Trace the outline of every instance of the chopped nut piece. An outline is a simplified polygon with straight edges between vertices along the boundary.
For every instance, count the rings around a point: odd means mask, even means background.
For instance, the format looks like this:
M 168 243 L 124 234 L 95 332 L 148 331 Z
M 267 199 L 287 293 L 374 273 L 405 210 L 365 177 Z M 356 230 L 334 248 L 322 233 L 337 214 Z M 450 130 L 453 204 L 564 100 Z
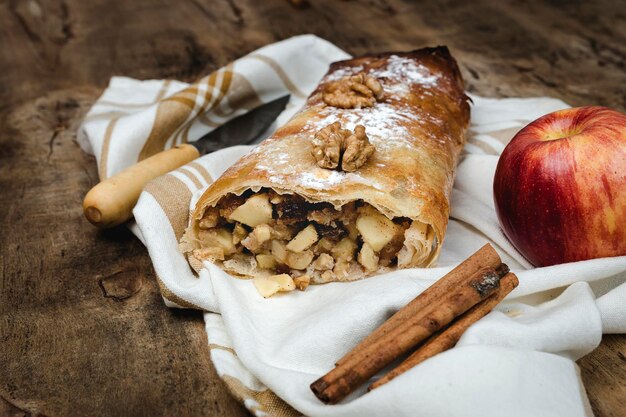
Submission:
M 348 232 L 348 236 L 353 240 L 356 240 L 359 235 L 359 231 L 354 223 L 350 222 L 351 223 L 344 223 L 344 225 Z
M 347 237 L 339 242 L 332 250 L 331 248 L 331 253 L 336 261 L 343 260 L 349 260 L 353 259 L 354 255 L 357 245 L 354 241 Z
M 283 196 L 277 193 L 273 190 L 270 190 L 269 193 L 269 201 L 273 204 L 278 204 L 282 202 L 283 200 Z
M 304 270 L 309 266 L 313 259 L 314 255 L 312 251 L 308 250 L 299 253 L 289 252 L 287 254 L 287 258 L 285 262 L 290 268 L 298 270 Z
M 356 227 L 362 236 L 364 241 L 369 244 L 374 251 L 378 252 L 394 237 L 397 226 L 388 218 L 373 208 L 372 210 L 362 210 L 356 222 Z
M 335 277 L 335 275 L 333 271 L 329 270 L 327 271 L 326 271 L 321 274 L 321 279 L 324 281 L 322 282 L 327 282 L 333 280 Z
M 338 167 L 344 140 L 347 137 L 352 133 L 348 130 L 341 129 L 341 125 L 339 122 L 335 122 L 317 131 L 312 141 L 313 149 L 313 155 L 317 162 L 318 166 L 328 169 L 333 169 Z
M 273 240 L 271 244 L 271 252 L 275 259 L 283 264 L 286 263 L 287 257 L 287 252 L 285 243 L 281 241 L 275 240 Z
M 239 243 L 245 238 L 248 234 L 247 230 L 239 223 L 236 223 L 236 224 L 233 231 L 233 244 L 237 245 Z
M 243 246 L 252 252 L 255 253 L 260 249 L 261 245 L 257 240 L 253 234 L 249 234 L 246 238 L 241 241 L 242 246 Z
M 307 220 L 316 222 L 316 223 L 327 226 L 334 225 L 336 220 L 341 216 L 341 212 L 332 208 L 326 207 L 319 210 L 314 210 L 310 211 L 307 215 Z
M 312 268 L 315 270 L 325 271 L 326 270 L 332 270 L 334 266 L 334 261 L 333 257 L 328 254 L 324 253 L 323 253 L 318 256 L 318 257 L 312 264 Z
M 361 125 L 357 125 L 353 134 L 348 130 L 341 129 L 340 122 L 335 122 L 317 131 L 312 141 L 313 148 L 312 153 L 317 162 L 318 166 L 328 169 L 336 169 L 341 164 L 341 170 L 348 172 L 352 172 L 360 168 L 375 151 L 374 146 L 370 143 L 365 131 L 365 127 Z
M 341 214 L 340 221 L 346 226 L 351 223 L 355 221 L 357 216 L 357 212 L 356 203 L 353 201 L 346 204 L 341 207 Z
M 374 146 L 370 144 L 368 138 L 365 133 L 365 128 L 361 125 L 357 125 L 354 130 L 354 134 L 346 138 L 344 142 L 345 150 L 342 157 L 342 169 L 347 172 L 351 172 L 355 171 L 363 165 L 364 165 L 368 158 L 373 154 L 375 150 Z
M 295 285 L 300 291 L 304 291 L 309 285 L 310 281 L 310 276 L 308 275 L 304 275 L 297 277 L 293 278 L 293 281 Z
M 279 291 L 293 291 L 296 287 L 293 280 L 290 275 L 286 274 L 280 274 L 278 275 L 274 275 L 269 277 L 268 279 L 275 282 L 279 284 Z
M 383 90 L 381 84 L 373 77 L 361 73 L 356 75 L 345 77 L 341 79 L 327 84 L 322 99 L 328 105 L 341 108 L 353 108 L 370 107 L 383 98 Z
M 204 214 L 202 219 L 199 221 L 198 226 L 201 229 L 209 229 L 214 227 L 218 224 L 219 216 L 219 210 L 215 208 L 211 207 L 206 210 Z
M 193 250 L 193 256 L 199 260 L 207 260 L 210 262 L 214 262 L 217 260 L 224 260 L 224 249 L 220 247 L 206 247 Z
M 317 243 L 314 248 L 314 253 L 316 254 L 325 253 L 329 253 L 335 245 L 335 242 L 334 242 L 330 239 L 326 237 L 322 237 Z
M 291 227 L 283 223 L 276 223 L 272 229 L 272 237 L 277 239 L 284 240 L 291 240 L 294 232 Z
M 202 243 L 202 247 L 218 247 L 223 249 L 225 254 L 230 254 L 235 252 L 235 246 L 233 242 L 232 236 L 229 230 L 224 228 L 215 228 L 217 229 L 201 230 L 198 233 L 198 238 Z
M 280 290 L 281 286 L 278 282 L 269 279 L 264 277 L 255 277 L 254 280 L 254 284 L 257 290 L 264 298 L 268 298 L 275 294 Z
M 287 244 L 286 248 L 293 252 L 301 252 L 306 249 L 307 249 L 312 245 L 318 240 L 318 235 L 316 231 L 314 226 L 311 224 L 302 230 Z
M 333 271 L 336 277 L 341 277 L 345 278 L 349 275 L 348 271 L 350 267 L 350 263 L 348 260 L 340 259 L 335 264 Z
M 245 203 L 235 209 L 229 217 L 230 220 L 234 220 L 245 224 L 251 227 L 254 227 L 260 224 L 269 223 L 272 218 L 272 208 L 267 194 L 255 194 L 248 199 Z
M 323 282 L 334 281 L 336 277 L 334 272 L 332 271 L 324 271 L 320 277 L 320 279 L 321 277 Z
M 256 256 L 256 260 L 259 267 L 263 269 L 274 269 L 276 266 L 276 262 L 275 257 L 269 254 L 257 254 Z
M 358 257 L 358 261 L 368 272 L 372 272 L 378 269 L 379 258 L 368 243 L 364 243 L 359 253 Z

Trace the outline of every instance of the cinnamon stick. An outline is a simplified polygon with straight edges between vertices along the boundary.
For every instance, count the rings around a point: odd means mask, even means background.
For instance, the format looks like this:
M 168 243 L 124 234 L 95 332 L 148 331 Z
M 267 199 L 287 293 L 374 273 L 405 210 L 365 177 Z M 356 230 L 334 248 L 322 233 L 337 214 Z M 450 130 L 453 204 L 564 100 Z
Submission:
M 498 254 L 490 244 L 486 244 L 476 252 L 436 282 L 392 316 L 367 337 L 352 350 L 343 357 L 337 361 L 336 366 L 344 363 L 354 355 L 362 351 L 365 347 L 370 345 L 396 327 L 396 326 L 423 309 L 437 299 L 440 298 L 469 277 L 486 268 L 496 268 L 501 265 L 501 260 Z
M 464 314 L 447 328 L 430 338 L 410 356 L 397 367 L 372 384 L 371 384 L 367 391 L 377 388 L 426 360 L 455 346 L 462 335 L 470 326 L 492 311 L 494 307 L 498 304 L 520 283 L 514 273 L 509 273 L 500 280 L 500 286 L 491 296 L 475 306 Z
M 403 321 L 376 340 L 359 351 L 311 385 L 311 389 L 318 398 L 326 403 L 336 403 L 342 399 L 395 359 L 406 353 L 475 305 L 492 294 L 499 286 L 500 277 L 508 272 L 508 267 L 497 271 L 492 268 L 479 271 L 480 275 L 473 274 L 456 288 L 452 288 L 439 299 L 414 315 Z

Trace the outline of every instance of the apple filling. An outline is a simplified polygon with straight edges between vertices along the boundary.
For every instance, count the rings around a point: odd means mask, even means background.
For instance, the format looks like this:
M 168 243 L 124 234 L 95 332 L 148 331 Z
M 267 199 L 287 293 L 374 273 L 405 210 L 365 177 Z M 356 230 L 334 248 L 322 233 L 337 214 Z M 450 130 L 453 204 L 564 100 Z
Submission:
M 229 194 L 225 196 L 213 207 L 209 207 L 197 224 L 197 241 L 190 257 L 191 263 L 207 260 L 217 264 L 228 272 L 242 276 L 260 277 L 256 286 L 271 291 L 286 291 L 295 287 L 303 289 L 311 282 L 316 283 L 353 280 L 394 267 L 420 266 L 428 262 L 434 250 L 436 242 L 432 228 L 424 223 L 404 217 L 390 219 L 371 205 L 360 200 L 350 202 L 338 208 L 328 203 L 312 203 L 297 195 L 280 195 L 272 190 L 262 189 L 255 193 L 249 191 L 240 196 Z M 285 281 L 288 275 L 294 281 L 294 285 Z

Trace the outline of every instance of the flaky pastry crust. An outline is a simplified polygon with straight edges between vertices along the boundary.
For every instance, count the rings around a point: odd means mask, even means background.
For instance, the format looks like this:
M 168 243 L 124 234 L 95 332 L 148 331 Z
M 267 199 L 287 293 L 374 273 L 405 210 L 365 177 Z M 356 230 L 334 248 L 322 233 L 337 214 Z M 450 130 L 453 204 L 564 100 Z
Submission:
M 449 199 L 460 152 L 465 142 L 470 112 L 459 69 L 446 46 L 365 56 L 334 63 L 301 110 L 271 136 L 227 170 L 200 198 L 192 214 L 189 226 L 181 242 L 181 248 L 188 256 L 203 246 L 199 237 L 201 222 L 210 222 L 225 197 L 270 191 L 276 202 L 281 196 L 299 196 L 309 203 L 329 203 L 336 211 L 355 201 L 372 207 L 391 220 L 406 219 L 414 222 L 403 226 L 405 241 L 393 264 L 375 266 L 372 259 L 383 259 L 385 249 L 374 251 L 367 247 L 353 257 L 367 257 L 361 264 L 360 272 L 351 269 L 349 278 L 326 275 L 327 279 L 321 279 L 312 265 L 330 263 L 329 257 L 315 255 L 308 272 L 314 282 L 354 279 L 400 267 L 431 266 L 437 257 L 443 241 L 449 214 Z M 312 141 L 316 133 L 335 122 L 351 132 L 361 124 L 375 150 L 363 165 L 351 172 L 319 166 L 313 151 Z M 335 86 L 338 80 L 356 76 L 382 87 L 375 96 L 380 97 L 371 107 L 355 108 L 341 108 L 328 105 L 323 98 L 329 86 Z M 236 274 L 254 276 L 258 273 L 253 268 Z M 420 239 L 430 240 L 422 249 Z M 361 245 L 359 236 L 354 238 L 357 245 Z

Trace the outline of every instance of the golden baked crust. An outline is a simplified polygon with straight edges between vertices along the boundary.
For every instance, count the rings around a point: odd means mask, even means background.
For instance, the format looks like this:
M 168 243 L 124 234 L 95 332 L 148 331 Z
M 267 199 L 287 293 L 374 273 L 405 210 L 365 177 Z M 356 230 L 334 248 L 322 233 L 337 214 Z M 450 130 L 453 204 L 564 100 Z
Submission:
M 199 223 L 208 207 L 214 207 L 227 194 L 241 195 L 248 190 L 270 189 L 279 194 L 298 194 L 311 203 L 325 202 L 339 208 L 349 202 L 360 200 L 371 205 L 391 219 L 400 217 L 416 220 L 432 227 L 436 239 L 428 260 L 418 266 L 430 266 L 436 259 L 443 241 L 449 214 L 449 199 L 459 154 L 464 144 L 470 111 L 459 68 L 446 47 L 435 47 L 406 52 L 394 52 L 365 56 L 334 63 L 304 106 L 293 118 L 266 140 L 228 169 L 200 198 L 193 213 L 181 246 L 186 253 L 201 246 L 197 238 Z M 363 125 L 375 151 L 363 166 L 352 173 L 321 168 L 312 154 L 311 141 L 317 131 L 337 121 L 350 132 L 358 125 Z M 383 87 L 382 97 L 371 107 L 355 108 L 338 108 L 327 105 L 323 99 L 326 86 L 343 78 L 359 74 L 374 77 Z

